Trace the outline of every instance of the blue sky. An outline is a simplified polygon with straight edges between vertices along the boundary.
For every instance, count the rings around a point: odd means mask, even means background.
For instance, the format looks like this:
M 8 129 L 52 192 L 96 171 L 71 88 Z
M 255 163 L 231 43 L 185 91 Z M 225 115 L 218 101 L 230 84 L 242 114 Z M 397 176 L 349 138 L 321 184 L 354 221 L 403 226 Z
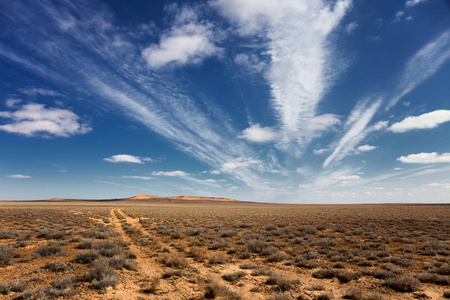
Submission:
M 227 197 L 255 201 L 296 203 L 446 202 L 450 200 L 450 6 L 448 1 L 434 0 L 373 1 L 265 0 L 155 1 L 16 1 L 0 0 L 0 199 L 91 198 L 126 197 L 143 193 L 165 196 L 186 195 Z

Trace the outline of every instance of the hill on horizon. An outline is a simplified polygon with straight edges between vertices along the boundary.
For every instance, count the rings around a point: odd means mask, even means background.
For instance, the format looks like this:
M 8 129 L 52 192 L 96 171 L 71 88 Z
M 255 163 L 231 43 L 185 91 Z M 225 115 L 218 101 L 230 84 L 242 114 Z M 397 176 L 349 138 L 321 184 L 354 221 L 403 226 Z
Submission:
M 170 200 L 175 200 L 198 201 L 207 201 L 230 202 L 243 202 L 240 200 L 232 199 L 228 198 L 216 197 L 189 196 L 182 195 L 182 196 L 163 197 L 159 196 L 144 194 L 140 194 L 138 195 L 126 198 L 102 199 L 78 199 L 56 198 L 50 198 L 43 201 L 56 202 L 79 201 L 107 201 L 112 200 L 116 201 L 125 200 L 150 200 L 154 199 L 165 200 L 163 199 Z

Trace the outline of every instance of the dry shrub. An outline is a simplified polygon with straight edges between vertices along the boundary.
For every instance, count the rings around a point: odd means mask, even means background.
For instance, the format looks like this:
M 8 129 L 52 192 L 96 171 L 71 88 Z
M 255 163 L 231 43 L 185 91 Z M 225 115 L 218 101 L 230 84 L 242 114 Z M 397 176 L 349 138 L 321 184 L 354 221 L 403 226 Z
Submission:
M 10 260 L 15 256 L 15 254 L 13 250 L 10 246 L 4 244 L 0 244 L 0 267 L 2 267 L 6 266 L 10 264 Z
M 209 262 L 211 264 L 225 264 L 227 262 L 227 258 L 223 255 L 219 254 L 220 255 L 216 255 L 211 258 Z
M 232 273 L 229 273 L 225 274 L 221 277 L 225 280 L 229 282 L 234 283 L 238 281 L 240 279 L 246 275 L 246 272 L 242 271 L 236 271 Z
M 90 263 L 99 258 L 100 255 L 98 251 L 96 250 L 81 250 L 76 256 L 74 260 L 75 262 L 83 264 L 87 264 Z
M 35 252 L 36 256 L 43 257 L 45 257 L 54 255 L 63 256 L 67 254 L 63 251 L 63 250 L 60 244 L 53 241 L 49 241 L 47 245 L 44 245 L 38 248 Z
M 155 294 L 158 289 L 159 289 L 160 284 L 160 280 L 158 277 L 154 277 L 148 282 L 150 283 L 141 290 L 143 293 L 150 294 Z
M 363 295 L 362 291 L 356 288 L 349 288 L 344 292 L 343 297 L 344 299 L 361 300 L 363 299 Z
M 162 278 L 169 278 L 174 276 L 181 277 L 183 274 L 181 270 L 169 269 L 168 269 L 163 273 Z
M 298 284 L 301 282 L 297 279 L 290 279 L 286 278 L 279 274 L 274 272 L 273 272 L 269 274 L 269 278 L 266 280 L 266 284 L 272 285 L 276 285 L 279 290 L 282 291 L 286 291 L 290 290 L 295 286 L 293 285 Z
M 236 292 L 231 290 L 227 287 L 213 280 L 207 284 L 206 289 L 204 296 L 207 299 L 214 299 L 218 297 L 223 297 L 224 299 L 235 300 L 240 300 L 241 296 Z
M 246 262 L 242 264 L 238 267 L 241 269 L 256 269 L 257 267 L 256 265 L 250 262 Z
M 0 293 L 3 294 L 7 295 L 8 294 L 11 292 L 23 292 L 26 288 L 27 287 L 26 283 L 20 282 L 18 279 L 17 281 L 10 283 L 12 282 L 1 282 L 0 285 Z
M 118 283 L 118 279 L 115 273 L 113 268 L 109 265 L 109 261 L 103 258 L 99 258 L 93 262 L 88 274 L 84 275 L 84 280 L 90 282 L 92 288 L 97 289 L 104 291 L 107 287 L 112 286 L 116 286 Z
M 161 257 L 161 262 L 166 266 L 172 268 L 177 268 L 182 269 L 188 266 L 188 263 L 185 258 L 178 256 L 180 255 L 172 254 L 166 254 Z
M 279 294 L 275 295 L 269 298 L 269 300 L 289 300 L 293 299 L 290 295 L 286 294 Z
M 43 268 L 53 272 L 58 272 L 69 271 L 73 270 L 73 267 L 63 262 L 58 261 L 55 261 L 51 262 L 47 262 L 45 266 Z
M 323 293 L 319 295 L 314 298 L 316 300 L 332 300 L 334 298 L 332 294 L 328 292 L 324 292 L 326 293 Z
M 206 254 L 204 249 L 197 247 L 191 247 L 187 252 L 187 253 L 189 257 L 193 257 L 195 261 L 202 262 L 206 258 Z
M 340 271 L 335 269 L 331 269 L 327 268 L 328 269 L 321 269 L 313 273 L 313 277 L 320 279 L 330 279 L 336 277 L 340 272 Z
M 414 292 L 420 285 L 420 281 L 414 277 L 410 276 L 406 276 L 408 277 L 396 278 L 392 278 L 385 280 L 384 285 L 390 288 L 400 292 Z
M 450 299 L 450 291 L 444 291 L 443 293 L 443 297 L 449 299 Z

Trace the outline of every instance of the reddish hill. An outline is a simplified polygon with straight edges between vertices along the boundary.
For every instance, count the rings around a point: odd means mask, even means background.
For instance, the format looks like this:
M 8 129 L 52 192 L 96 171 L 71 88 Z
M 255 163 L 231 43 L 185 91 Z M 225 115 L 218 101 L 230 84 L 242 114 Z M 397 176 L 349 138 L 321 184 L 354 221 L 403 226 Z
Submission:
M 111 199 L 76 199 L 54 198 L 48 199 L 43 201 L 52 202 L 60 202 L 83 201 L 110 201 L 133 200 L 137 201 L 150 200 L 158 200 L 171 201 L 175 200 L 190 201 L 204 201 L 227 202 L 241 202 L 243 201 L 233 199 L 216 197 L 211 197 L 189 196 L 183 196 L 163 197 L 145 194 L 141 194 L 127 198 Z

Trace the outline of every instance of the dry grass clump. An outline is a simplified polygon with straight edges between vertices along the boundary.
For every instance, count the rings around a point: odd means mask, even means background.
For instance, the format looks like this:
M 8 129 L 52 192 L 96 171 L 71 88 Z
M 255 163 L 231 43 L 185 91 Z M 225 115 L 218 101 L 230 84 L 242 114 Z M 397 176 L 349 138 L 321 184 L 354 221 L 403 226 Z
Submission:
M 342 297 L 345 299 L 359 300 L 363 300 L 363 294 L 361 290 L 356 288 L 350 288 L 346 290 L 345 291 Z
M 189 248 L 187 252 L 188 256 L 194 258 L 195 261 L 201 262 L 205 260 L 206 256 L 205 250 L 201 248 L 197 247 L 194 246 L 194 247 Z
M 127 259 L 124 257 L 120 255 L 116 255 L 109 259 L 109 265 L 116 270 L 126 269 L 127 270 L 138 271 L 138 265 L 134 261 Z
M 98 251 L 96 250 L 81 250 L 76 256 L 74 260 L 75 262 L 83 264 L 88 264 L 94 261 L 100 257 L 100 255 Z
M 246 272 L 244 271 L 236 271 L 232 273 L 229 273 L 225 274 L 221 277 L 225 280 L 229 282 L 234 283 L 238 281 L 239 279 L 243 278 L 246 274 Z
M 188 266 L 188 263 L 185 258 L 178 256 L 180 255 L 172 254 L 165 254 L 161 256 L 160 261 L 166 266 L 171 268 L 175 268 L 182 269 Z
M 154 277 L 149 280 L 149 283 L 142 288 L 141 291 L 142 292 L 146 294 L 155 294 L 159 288 L 160 286 L 160 280 L 158 277 Z
M 384 285 L 390 288 L 400 292 L 414 292 L 420 285 L 420 281 L 414 277 L 410 276 L 405 276 L 407 277 L 397 278 L 390 278 L 385 280 Z
M 204 296 L 204 298 L 209 299 L 214 299 L 218 297 L 223 297 L 224 299 L 233 300 L 240 300 L 241 296 L 236 292 L 221 284 L 213 280 L 209 280 L 211 281 L 206 285 L 206 290 Z
M 450 291 L 444 291 L 443 293 L 443 297 L 449 299 L 450 299 Z
M 282 291 L 286 291 L 291 290 L 294 286 L 295 285 L 300 283 L 301 282 L 297 279 L 290 279 L 286 278 L 279 274 L 274 272 L 271 272 L 268 279 L 267 279 L 265 283 L 269 285 L 276 285 L 278 290 Z
M 331 293 L 327 292 L 326 292 L 324 293 L 323 293 L 314 297 L 315 300 L 330 300 L 334 299 L 333 295 Z
M 177 269 L 166 269 L 163 274 L 162 277 L 163 278 L 168 278 L 176 276 L 176 277 L 180 277 L 184 274 L 183 273 L 181 270 Z
M 54 256 L 52 255 L 61 256 L 65 256 L 66 252 L 62 249 L 61 244 L 53 241 L 49 241 L 47 245 L 44 245 L 36 249 L 35 254 L 36 256 L 41 257 Z
M 2 244 L 0 242 L 0 267 L 4 267 L 10 264 L 11 259 L 15 256 L 15 254 L 12 248 L 8 245 Z
M 22 292 L 27 288 L 27 284 L 18 280 L 14 282 L 0 282 L 0 293 L 6 295 L 10 293 L 11 292 Z
M 69 271 L 73 270 L 73 267 L 70 265 L 63 262 L 57 261 L 53 261 L 51 262 L 47 262 L 43 268 L 53 272 L 62 272 Z
M 256 269 L 257 267 L 256 265 L 250 262 L 246 262 L 242 263 L 239 267 L 241 269 Z
M 224 264 L 228 261 L 227 260 L 226 256 L 225 256 L 221 254 L 217 255 L 216 255 L 212 257 L 209 261 L 210 264 Z
M 104 258 L 99 258 L 93 262 L 88 274 L 85 274 L 83 277 L 84 281 L 90 282 L 92 288 L 101 290 L 102 291 L 106 290 L 107 287 L 112 286 L 116 286 L 119 282 L 114 270 L 110 265 L 108 260 Z
M 340 272 L 341 271 L 334 269 L 329 268 L 325 269 L 321 269 L 317 271 L 316 271 L 312 274 L 314 278 L 323 279 L 330 279 L 336 277 Z

